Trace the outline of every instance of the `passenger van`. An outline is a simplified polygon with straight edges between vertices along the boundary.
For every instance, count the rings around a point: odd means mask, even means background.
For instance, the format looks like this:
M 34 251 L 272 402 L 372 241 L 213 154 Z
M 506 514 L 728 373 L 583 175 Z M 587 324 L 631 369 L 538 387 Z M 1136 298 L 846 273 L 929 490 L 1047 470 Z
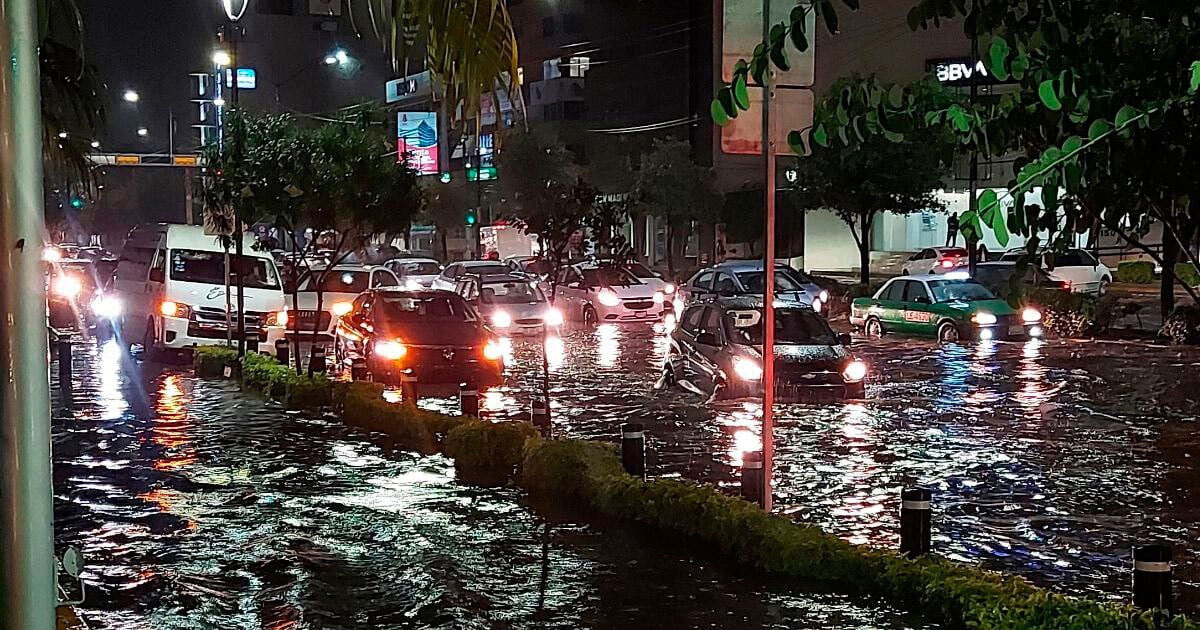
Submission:
M 122 302 L 121 330 L 126 343 L 140 342 L 148 355 L 161 350 L 179 350 L 222 342 L 226 337 L 225 252 L 217 236 L 205 233 L 202 226 L 159 223 L 137 226 L 128 234 L 116 268 L 110 293 Z M 231 253 L 230 260 L 235 270 L 240 263 L 244 286 L 245 334 L 249 342 L 259 341 L 261 352 L 274 353 L 276 341 L 283 338 L 286 323 L 285 300 L 279 272 L 269 252 L 254 251 L 254 234 L 245 234 L 241 260 Z M 230 286 L 233 331 L 236 337 L 236 287 Z M 230 284 L 234 281 L 234 273 L 230 273 Z

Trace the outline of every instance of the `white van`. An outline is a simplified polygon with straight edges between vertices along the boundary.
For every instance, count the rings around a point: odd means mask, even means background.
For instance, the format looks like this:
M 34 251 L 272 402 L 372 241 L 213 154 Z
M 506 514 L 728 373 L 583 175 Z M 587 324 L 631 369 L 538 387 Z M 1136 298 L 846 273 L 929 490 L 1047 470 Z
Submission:
M 118 261 L 110 291 L 121 301 L 123 312 L 121 330 L 126 343 L 142 343 L 148 355 L 160 350 L 177 350 L 222 342 L 226 339 L 225 252 L 217 236 L 205 233 L 202 226 L 159 223 L 139 226 L 130 231 Z M 286 321 L 284 294 L 276 265 L 268 252 L 253 251 L 254 235 L 246 234 L 241 266 L 244 288 L 246 339 L 259 339 L 259 351 L 274 354 L 276 341 L 283 338 Z M 236 288 L 230 287 L 230 298 L 234 313 L 233 324 L 236 337 Z M 238 259 L 230 253 L 235 268 Z

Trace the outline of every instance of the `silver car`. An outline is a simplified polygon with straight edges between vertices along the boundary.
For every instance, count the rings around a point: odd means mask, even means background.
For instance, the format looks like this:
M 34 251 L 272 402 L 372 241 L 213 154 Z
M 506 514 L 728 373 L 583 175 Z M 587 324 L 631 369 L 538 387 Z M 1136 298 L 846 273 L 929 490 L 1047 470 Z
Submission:
M 541 334 L 545 327 L 555 329 L 563 323 L 562 313 L 549 305 L 546 297 L 536 283 L 528 278 L 514 275 L 494 275 L 481 277 L 469 275 L 458 281 L 455 291 L 474 307 L 490 329 L 501 335 Z

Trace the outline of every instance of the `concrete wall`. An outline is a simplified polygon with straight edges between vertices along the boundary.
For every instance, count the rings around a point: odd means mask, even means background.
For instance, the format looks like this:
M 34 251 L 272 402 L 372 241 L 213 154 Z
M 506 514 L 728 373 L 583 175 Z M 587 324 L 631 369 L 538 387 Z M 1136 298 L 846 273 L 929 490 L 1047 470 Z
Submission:
M 857 247 L 847 225 L 831 211 L 822 210 L 807 213 L 805 219 L 804 270 L 849 270 L 859 266 L 859 256 Z

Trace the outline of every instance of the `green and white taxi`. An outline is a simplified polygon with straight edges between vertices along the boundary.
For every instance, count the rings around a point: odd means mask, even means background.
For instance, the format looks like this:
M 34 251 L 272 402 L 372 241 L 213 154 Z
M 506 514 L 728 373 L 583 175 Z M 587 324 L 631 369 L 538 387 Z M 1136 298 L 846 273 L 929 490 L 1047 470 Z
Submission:
M 872 297 L 852 300 L 850 323 L 870 336 L 878 336 L 886 332 L 893 332 L 936 337 L 939 341 L 952 342 L 968 339 L 984 340 L 1042 336 L 1041 314 L 1036 308 L 1026 307 L 1018 311 L 981 284 L 971 279 L 966 272 L 957 271 L 939 275 L 914 275 L 897 277 L 889 281 Z

